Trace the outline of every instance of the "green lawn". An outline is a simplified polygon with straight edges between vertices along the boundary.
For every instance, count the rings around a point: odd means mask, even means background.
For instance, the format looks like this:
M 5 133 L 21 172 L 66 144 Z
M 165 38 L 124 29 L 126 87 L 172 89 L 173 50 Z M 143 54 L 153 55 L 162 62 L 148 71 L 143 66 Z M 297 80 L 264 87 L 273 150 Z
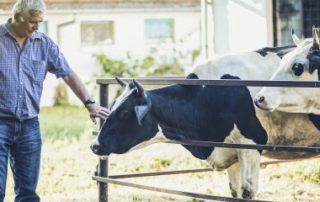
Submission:
M 66 140 L 79 139 L 85 128 L 86 124 L 89 120 L 88 114 L 85 108 L 76 106 L 62 107 L 42 107 L 40 114 L 41 130 L 44 143 L 45 142 L 53 142 L 57 140 Z

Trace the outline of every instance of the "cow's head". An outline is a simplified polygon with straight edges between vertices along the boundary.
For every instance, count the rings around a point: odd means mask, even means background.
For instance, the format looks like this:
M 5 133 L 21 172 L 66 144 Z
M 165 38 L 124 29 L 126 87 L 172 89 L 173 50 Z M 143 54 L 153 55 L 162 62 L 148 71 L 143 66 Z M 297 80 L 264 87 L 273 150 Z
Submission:
M 135 146 L 152 138 L 158 132 L 158 127 L 156 122 L 150 113 L 151 107 L 151 100 L 147 97 L 141 84 L 135 80 L 131 83 L 127 83 L 117 78 L 116 79 L 121 86 L 125 88 L 124 92 L 117 98 L 111 108 L 111 112 L 110 114 L 104 123 L 95 141 L 92 143 L 91 148 L 94 153 L 100 155 L 108 155 L 112 153 L 122 154 L 128 151 Z
M 271 80 L 288 81 L 319 81 L 320 63 L 320 53 L 318 32 L 317 28 L 313 28 L 313 38 L 299 41 L 295 35 L 293 35 L 294 40 L 297 44 L 297 48 L 283 57 L 280 63 L 280 66 L 271 78 Z M 294 113 L 313 113 L 320 114 L 320 90 L 315 88 L 278 87 L 265 87 L 256 95 L 255 102 L 256 106 L 262 109 L 271 111 L 275 110 Z

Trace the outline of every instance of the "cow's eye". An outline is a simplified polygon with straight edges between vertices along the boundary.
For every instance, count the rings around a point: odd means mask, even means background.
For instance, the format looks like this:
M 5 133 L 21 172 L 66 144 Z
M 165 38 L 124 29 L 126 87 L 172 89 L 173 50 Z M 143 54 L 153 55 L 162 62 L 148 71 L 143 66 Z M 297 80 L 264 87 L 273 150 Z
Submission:
M 293 63 L 292 69 L 293 73 L 297 76 L 299 76 L 303 73 L 304 69 L 304 68 L 303 64 L 299 63 L 295 63 L 294 65 Z
M 128 118 L 130 114 L 128 110 L 121 110 L 119 113 L 119 118 L 124 119 Z

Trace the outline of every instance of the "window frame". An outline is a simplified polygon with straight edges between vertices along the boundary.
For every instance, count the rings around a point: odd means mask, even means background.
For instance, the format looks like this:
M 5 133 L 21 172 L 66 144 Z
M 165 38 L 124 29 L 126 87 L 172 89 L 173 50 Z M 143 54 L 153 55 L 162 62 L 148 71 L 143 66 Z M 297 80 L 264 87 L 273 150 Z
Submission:
M 175 22 L 174 18 L 166 17 L 168 18 L 145 18 L 144 21 L 144 40 L 148 42 L 168 42 L 170 43 L 174 42 L 175 38 Z M 164 26 L 160 24 L 162 23 L 166 23 L 166 22 L 160 22 L 162 21 L 169 21 L 167 22 L 169 25 L 166 25 L 169 32 L 169 33 L 166 37 L 165 34 L 159 34 L 159 35 L 152 33 L 147 33 L 151 31 L 147 29 L 151 26 L 154 26 L 153 30 L 154 29 L 158 29 L 157 26 Z M 152 24 L 152 23 L 156 23 L 153 25 Z M 166 32 L 164 31 L 163 31 L 164 33 Z
M 81 21 L 80 24 L 80 42 L 81 46 L 87 47 L 98 46 L 107 46 L 114 45 L 115 43 L 115 24 L 114 20 L 102 20 L 104 21 L 98 20 L 100 21 Z M 106 38 L 103 40 L 109 40 L 110 38 L 110 42 L 104 42 L 106 41 L 96 39 L 96 33 L 100 33 L 98 31 L 94 30 L 93 33 L 93 43 L 91 43 L 89 39 L 88 41 L 90 42 L 86 42 L 83 40 L 86 38 L 83 38 L 85 34 L 83 32 L 83 26 L 89 26 L 91 25 L 106 26 L 109 31 L 106 31 L 110 33 L 104 33 L 106 34 Z

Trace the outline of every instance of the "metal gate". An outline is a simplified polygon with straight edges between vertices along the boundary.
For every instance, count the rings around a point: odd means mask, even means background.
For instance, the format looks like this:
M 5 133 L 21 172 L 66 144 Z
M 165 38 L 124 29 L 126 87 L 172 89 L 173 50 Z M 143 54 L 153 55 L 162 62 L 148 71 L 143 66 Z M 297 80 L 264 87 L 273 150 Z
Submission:
M 109 183 L 153 191 L 171 194 L 186 196 L 204 199 L 223 201 L 263 201 L 261 200 L 252 200 L 235 198 L 218 196 L 175 190 L 143 185 L 124 181 L 119 179 L 154 176 L 179 174 L 195 172 L 205 172 L 213 170 L 209 168 L 186 170 L 140 173 L 117 175 L 109 175 L 108 170 L 108 158 L 102 156 L 99 161 L 99 166 L 97 172 L 92 178 L 98 182 L 99 188 L 99 202 L 108 202 L 108 185 Z M 193 80 L 180 77 L 151 77 L 147 78 L 136 78 L 134 79 L 146 85 L 164 85 L 173 84 L 196 85 L 241 86 L 257 86 L 280 87 L 296 87 L 307 88 L 320 87 L 320 82 L 302 81 L 271 81 L 265 80 L 261 81 L 255 80 L 203 80 L 199 79 Z M 220 147 L 231 148 L 252 149 L 256 149 L 272 151 L 288 151 L 318 153 L 320 153 L 320 147 L 289 146 L 279 145 L 261 145 L 239 144 L 203 141 L 177 141 L 171 140 L 164 143 L 168 143 L 207 147 Z M 108 105 L 108 90 L 110 84 L 116 84 L 115 79 L 97 79 L 97 82 L 100 86 L 100 105 L 107 107 Z M 280 161 L 270 162 L 262 163 L 262 165 L 273 163 L 277 163 Z M 121 78 L 126 81 L 132 81 L 132 78 Z

